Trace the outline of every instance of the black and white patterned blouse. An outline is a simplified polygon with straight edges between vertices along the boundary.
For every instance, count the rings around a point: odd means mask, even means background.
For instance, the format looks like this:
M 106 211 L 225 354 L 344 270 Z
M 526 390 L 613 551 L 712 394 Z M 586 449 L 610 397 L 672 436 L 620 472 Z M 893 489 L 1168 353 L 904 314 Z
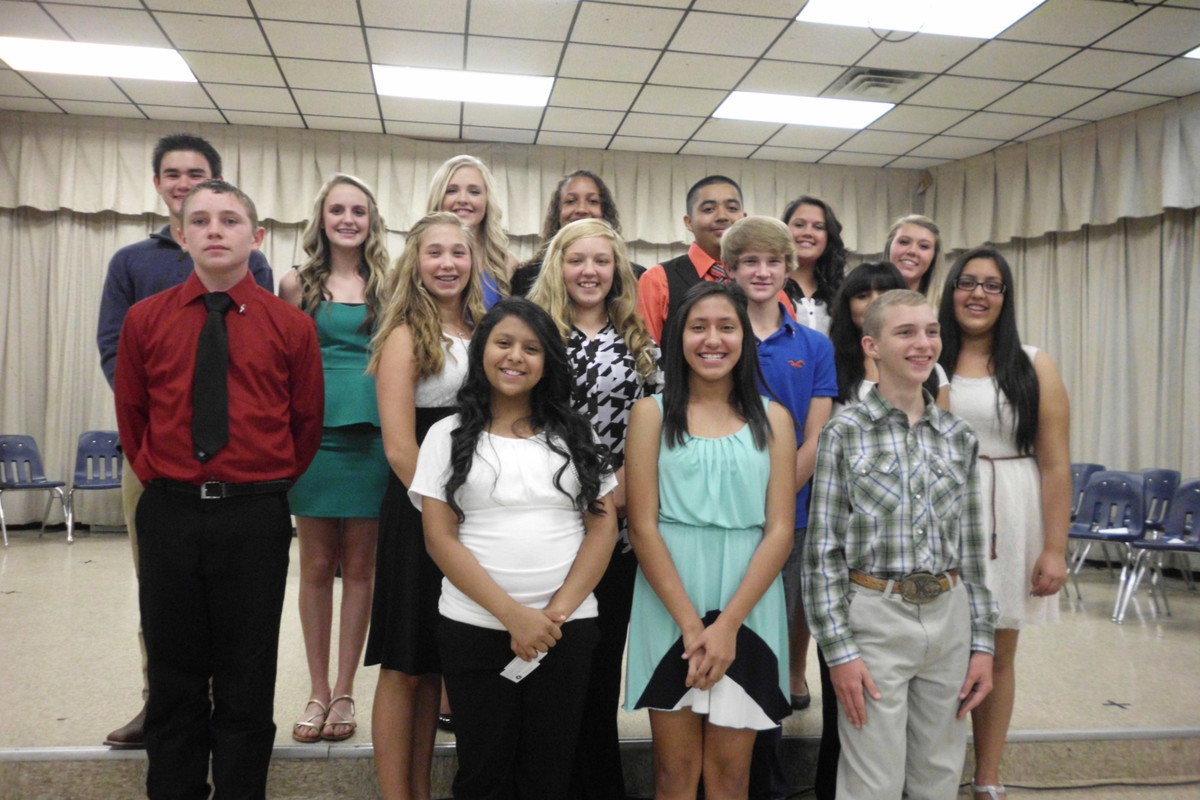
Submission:
M 568 358 L 573 374 L 572 407 L 591 421 L 598 438 L 609 450 L 613 469 L 623 466 L 626 430 L 632 405 L 639 399 L 657 392 L 660 388 L 656 383 L 644 381 L 636 370 L 636 363 L 622 337 L 610 322 L 591 340 L 582 330 L 574 329 L 566 345 Z

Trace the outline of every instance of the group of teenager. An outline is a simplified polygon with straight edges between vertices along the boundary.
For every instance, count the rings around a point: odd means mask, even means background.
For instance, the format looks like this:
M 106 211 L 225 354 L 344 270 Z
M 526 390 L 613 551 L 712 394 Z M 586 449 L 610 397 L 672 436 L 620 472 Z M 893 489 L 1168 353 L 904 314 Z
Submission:
M 626 709 L 649 709 L 657 798 L 786 797 L 779 755 L 780 721 L 812 700 L 805 676 L 810 638 L 817 639 L 824 723 L 817 772 L 818 798 L 954 797 L 958 791 L 969 713 L 975 726 L 975 797 L 1003 798 L 999 769 L 1015 693 L 1014 659 L 1019 628 L 1056 619 L 1070 504 L 1067 395 L 1053 361 L 1017 336 L 1013 271 L 994 248 L 964 252 L 946 274 L 936 310 L 929 299 L 942 243 L 932 219 L 905 215 L 887 234 L 883 260 L 850 270 L 835 210 L 819 198 L 800 196 L 777 217 L 747 216 L 737 182 L 712 174 L 689 188 L 683 224 L 695 239 L 686 254 L 646 270 L 630 262 L 613 196 L 599 175 L 581 170 L 563 177 L 550 197 L 538 252 L 523 266 L 509 251 L 492 175 L 478 158 L 456 155 L 434 173 L 425 214 L 409 228 L 401 256 L 391 265 L 383 214 L 365 182 L 339 173 L 319 190 L 302 242 L 306 260 L 283 275 L 276 298 L 253 202 L 221 177 L 220 157 L 204 139 L 182 133 L 161 139 L 153 155 L 154 182 L 170 213 L 168 227 L 112 257 L 97 336 L 129 466 L 124 496 L 138 582 L 148 675 L 143 713 L 107 738 L 111 746 L 147 746 L 150 798 L 208 798 L 209 773 L 220 797 L 264 798 L 272 741 L 275 667 L 293 513 L 301 551 L 299 605 L 311 694 L 291 733 L 298 742 L 341 741 L 355 734 L 354 681 L 360 661 L 380 667 L 370 728 L 382 797 L 428 799 L 438 717 L 451 711 L 458 759 L 455 798 L 624 798 L 617 719 L 624 665 Z M 343 583 L 332 678 L 333 582 Z

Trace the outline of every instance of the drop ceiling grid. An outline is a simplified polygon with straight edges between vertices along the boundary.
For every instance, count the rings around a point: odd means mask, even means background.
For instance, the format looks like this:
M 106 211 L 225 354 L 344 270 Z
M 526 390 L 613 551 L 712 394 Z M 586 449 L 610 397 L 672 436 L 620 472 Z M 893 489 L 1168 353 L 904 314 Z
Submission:
M 1200 62 L 1179 57 L 1200 43 L 1200 7 L 1171 0 L 1132 4 L 1110 0 L 1048 0 L 991 41 L 897 33 L 884 42 L 865 31 L 795 22 L 802 0 L 521 0 L 334 0 L 300 5 L 282 0 L 123 0 L 0 2 L 0 25 L 16 34 L 170 46 L 181 50 L 201 82 L 172 94 L 165 86 L 139 81 L 34 75 L 0 69 L 0 108 L 382 132 L 439 138 L 532 142 L 576 146 L 849 164 L 906 166 L 961 157 L 1200 91 Z M 856 66 L 897 68 L 930 73 L 893 111 L 863 131 L 713 120 L 712 113 L 731 89 L 826 92 L 846 69 Z M 405 58 L 450 67 L 554 75 L 557 84 L 547 107 L 536 110 L 379 97 L 370 63 L 405 63 Z

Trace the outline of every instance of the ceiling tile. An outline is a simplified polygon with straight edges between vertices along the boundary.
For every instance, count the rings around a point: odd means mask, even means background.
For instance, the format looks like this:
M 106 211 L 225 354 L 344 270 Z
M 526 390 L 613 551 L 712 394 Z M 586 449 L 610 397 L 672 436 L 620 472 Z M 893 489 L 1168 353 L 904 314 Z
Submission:
M 78 100 L 61 100 L 57 103 L 69 114 L 145 119 L 145 115 L 134 105 L 127 103 L 109 103 Z
M 570 0 L 472 0 L 470 7 L 470 34 L 552 40 L 562 42 L 570 29 L 571 23 L 579 4 Z
M 161 120 L 195 122 L 221 124 L 225 122 L 224 118 L 216 108 L 194 108 L 147 104 L 141 104 L 141 109 L 150 119 Z
M 1148 53 L 1156 53 L 1174 56 L 1183 54 L 1200 44 L 1200 12 L 1188 9 L 1164 8 L 1153 8 L 1097 43 L 1099 47 Z
M 562 43 L 498 38 L 470 35 L 468 39 L 466 68 L 470 70 L 511 74 L 549 76 L 554 75 L 562 52 Z
M 883 43 L 857 61 L 859 65 L 883 69 L 938 73 L 943 71 L 978 48 L 981 43 L 979 39 L 918 33 L 901 41 Z
M 453 34 L 388 30 L 376 28 L 368 28 L 367 35 L 372 62 L 377 64 L 450 69 L 462 69 L 464 62 L 464 36 Z
M 367 61 L 367 53 L 362 32 L 359 27 L 265 20 L 262 24 L 277 57 L 313 58 L 346 61 Z
M 938 108 L 906 104 L 894 108 L 875 121 L 869 128 L 873 130 L 880 130 L 931 134 L 940 132 L 966 118 L 971 112 L 963 110 Z
M 1005 112 L 1035 114 L 1047 116 L 1056 116 L 1061 115 L 1101 94 L 1103 90 L 1060 86 L 1036 83 L 1028 83 L 991 105 L 988 110 Z
M 222 53 L 209 53 L 190 51 L 183 51 L 182 55 L 196 77 L 203 82 L 233 83 L 269 86 L 283 86 L 284 82 L 274 59 L 268 56 L 257 56 Z
M 403 4 L 392 0 L 360 0 L 365 25 L 388 28 L 455 33 L 466 33 L 467 0 L 404 0 Z
M 557 108 L 547 108 L 541 124 L 541 129 L 564 132 L 612 135 L 623 120 L 625 115 L 622 111 L 609 111 Z
M 100 6 L 118 8 L 143 8 L 139 0 L 50 0 L 60 4 L 65 4 L 87 6 Z
M 901 155 L 925 142 L 929 138 L 928 134 L 920 133 L 906 133 L 870 130 L 864 130 L 857 133 L 838 149 L 845 151 L 893 155 Z
M 693 135 L 703 121 L 694 117 L 684 117 L 654 114 L 630 113 L 620 129 L 621 136 L 646 137 L 660 137 L 676 139 L 686 139 Z
M 950 69 L 951 74 L 965 76 L 1028 81 L 1079 51 L 1073 47 L 998 40 L 991 40 Z
M 388 134 L 441 139 L 459 139 L 459 127 L 455 124 L 442 124 L 406 121 L 386 120 L 385 127 Z
M 150 14 L 143 10 L 130 10 L 51 4 L 47 3 L 44 7 L 75 40 L 96 43 L 159 47 L 166 47 L 170 45 Z
M 735 13 L 774 17 L 790 20 L 794 19 L 804 5 L 804 0 L 738 0 Z M 697 0 L 692 6 L 698 10 L 713 11 L 728 11 L 730 7 L 728 0 Z
M 572 34 L 572 42 L 657 48 L 665 47 L 683 15 L 680 10 L 638 7 L 593 2 L 586 0 L 581 3 Z
M 281 58 L 279 64 L 289 85 L 295 88 L 324 90 L 374 94 L 375 89 L 370 66 L 363 63 L 342 62 Z
M 830 153 L 821 159 L 819 163 L 848 166 L 882 167 L 895 159 L 894 155 L 851 152 L 838 150 Z
M 460 124 L 462 111 L 462 103 L 458 102 L 389 97 L 381 97 L 380 101 L 385 119 L 456 125 Z
M 1111 89 L 1137 77 L 1166 62 L 1168 57 L 1090 49 L 1082 52 L 1038 77 L 1039 82 Z M 1200 23 L 1200 13 L 1196 19 Z
M 41 93 L 24 78 L 21 73 L 6 68 L 0 70 L 0 95 L 13 96 L 41 97 Z
M 925 169 L 945 162 L 946 159 L 930 158 L 911 156 L 902 156 L 891 162 L 888 166 L 892 168 L 917 169 Z
M 527 129 L 515 129 L 496 127 L 463 126 L 463 138 L 467 140 L 473 140 L 514 143 L 519 144 L 533 144 L 536 137 L 536 131 Z
M 571 133 L 543 130 L 537 136 L 537 144 L 550 146 L 571 147 L 602 149 L 606 148 L 610 137 L 603 134 Z
M 176 82 L 129 79 L 117 79 L 116 82 L 135 103 L 144 104 L 192 107 L 197 108 L 212 108 L 212 103 L 200 85 Z
M 558 75 L 566 77 L 600 79 L 614 81 L 642 82 L 646 80 L 658 57 L 658 50 L 621 48 L 571 43 L 566 47 Z
M 913 150 L 909 155 L 936 158 L 961 159 L 989 151 L 1005 143 L 1001 140 L 971 138 L 947 136 L 935 136 L 929 141 Z
M 583 80 L 564 78 L 556 78 L 549 104 L 556 106 L 626 111 L 637 95 L 640 88 L 639 84 Z
M 768 92 L 808 96 L 818 96 L 846 70 L 841 66 L 774 60 L 763 60 L 756 65 L 737 88 L 746 91 Z
M 1018 141 L 1028 141 L 1052 134 L 1081 126 L 1088 123 L 1083 120 L 1067 118 L 1060 118 L 1049 121 L 1019 137 L 1017 137 Z
M 782 161 L 813 163 L 817 161 L 826 154 L 828 150 L 820 149 L 786 148 L 780 147 L 764 146 L 759 148 L 752 154 L 751 158 Z
M 51 98 L 58 99 L 86 100 L 104 102 L 127 103 L 127 99 L 110 78 L 87 76 L 61 75 L 46 73 L 21 73 L 38 89 Z
M 705 53 L 716 50 L 724 55 L 758 57 L 770 46 L 789 23 L 782 20 L 760 17 L 690 11 L 669 45 L 672 50 Z
M 783 35 L 767 54 L 770 58 L 831 64 L 848 65 L 853 64 L 879 42 L 872 32 L 866 29 L 802 22 L 792 22 Z
M 851 130 L 827 127 L 792 125 L 788 125 L 768 141 L 771 146 L 792 147 L 829 150 L 835 148 L 852 136 L 855 132 Z
M 1020 86 L 1018 82 L 975 78 L 965 78 L 944 75 L 934 80 L 906 100 L 907 103 L 948 108 L 971 109 L 981 109 L 1005 94 Z
M 331 116 L 311 115 L 305 114 L 305 120 L 310 128 L 326 130 L 332 130 L 369 133 L 380 133 L 385 131 L 381 122 L 378 118 L 355 118 Z
M 155 15 L 177 49 L 238 53 L 254 55 L 270 55 L 269 50 L 256 21 L 249 19 L 170 13 L 160 13 Z
M 38 4 L 22 1 L 6 0 L 0 3 L 0 16 L 4 21 L 4 35 L 55 40 L 65 40 L 69 38 L 50 16 Z
M 631 5 L 670 8 L 686 8 L 691 4 L 692 0 L 594 0 L 594 2 L 605 4 Z
M 761 144 L 777 132 L 781 126 L 777 123 L 755 122 L 736 120 L 710 119 L 701 126 L 694 134 L 694 138 L 712 142 L 722 142 L 744 144 Z
M 737 144 L 716 142 L 698 141 L 693 140 L 687 143 L 680 152 L 689 155 L 698 155 L 718 157 L 747 158 L 755 149 L 755 145 L 745 144 Z
M 213 15 L 223 15 L 253 17 L 253 11 L 246 0 L 204 0 L 204 12 Z M 145 0 L 146 5 L 151 9 L 157 11 L 195 12 L 197 5 L 196 0 Z
M 977 113 L 947 130 L 948 135 L 1000 139 L 1014 139 L 1041 125 L 1047 121 L 1047 117 L 985 112 Z
M 292 92 L 301 112 L 306 115 L 311 114 L 326 116 L 369 118 L 376 118 L 379 114 L 375 94 L 354 94 L 347 92 L 297 89 Z
M 254 111 L 238 111 L 226 111 L 225 113 L 231 124 L 240 125 L 249 125 L 275 127 L 300 128 L 306 127 L 300 115 L 294 114 L 273 113 Z
M 670 139 L 663 139 L 629 136 L 615 136 L 608 149 L 617 150 L 662 153 L 676 153 L 686 140 Z
M 262 111 L 289 114 L 296 114 L 296 107 L 287 89 L 268 87 L 254 87 L 213 83 L 206 86 L 213 99 L 222 110 Z
M 467 102 L 463 104 L 463 124 L 468 125 L 501 128 L 528 129 L 537 129 L 544 110 L 538 107 L 525 107 Z
M 718 89 L 733 89 L 754 63 L 754 59 L 697 53 L 684 53 L 669 51 L 664 53 L 649 81 L 656 84 Z
M 1107 93 L 1088 103 L 1074 109 L 1070 112 L 1072 117 L 1097 121 L 1161 103 L 1174 98 L 1165 96 L 1117 91 Z
M 1200 91 L 1200 59 L 1176 59 L 1122 86 L 1124 90 L 1182 96 Z
M 1121 3 L 1099 2 L 1092 0 L 1055 0 L 1042 4 L 1001 34 L 999 38 L 1003 39 L 1071 45 L 1089 45 L 1141 13 L 1137 7 Z
M 16 111 L 25 111 L 55 113 L 64 113 L 53 103 L 47 99 L 31 97 L 0 96 L 0 109 Z
M 319 2 L 296 2 L 296 0 L 254 0 L 254 8 L 260 18 L 264 19 L 319 23 L 328 23 L 358 26 L 359 16 L 355 0 L 319 0 Z
M 694 89 L 675 87 L 664 87 L 648 85 L 644 88 L 633 107 L 634 110 L 643 112 L 707 116 L 712 113 L 723 100 L 728 96 L 728 92 L 718 90 Z

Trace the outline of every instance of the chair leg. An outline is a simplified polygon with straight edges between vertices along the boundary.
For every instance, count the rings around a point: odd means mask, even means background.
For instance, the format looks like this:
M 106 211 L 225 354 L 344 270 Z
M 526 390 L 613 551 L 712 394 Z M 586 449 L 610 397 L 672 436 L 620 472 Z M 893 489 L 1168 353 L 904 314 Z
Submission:
M 1172 616 L 1167 595 L 1167 589 L 1163 573 L 1163 559 L 1161 553 L 1154 566 L 1154 574 L 1151 581 L 1156 584 L 1161 595 L 1165 614 L 1168 617 Z
M 1144 574 L 1146 551 L 1139 551 L 1132 555 L 1133 562 L 1127 574 L 1123 569 L 1122 575 L 1123 579 L 1119 585 L 1116 604 L 1112 618 L 1113 621 L 1119 624 L 1123 623 L 1129 603 L 1135 594 Z
M 75 491 L 73 486 L 66 494 L 60 497 L 62 501 L 66 525 L 67 543 L 72 544 L 74 540 L 73 534 L 74 526 L 74 497 Z
M 8 547 L 9 543 L 7 533 L 7 528 L 5 516 L 4 514 L 2 500 L 3 490 L 0 490 L 0 532 L 2 530 L 4 547 Z
M 48 517 L 54 498 L 53 490 L 49 490 L 48 493 L 46 503 L 41 516 L 41 526 L 39 532 L 39 540 L 45 534 Z

